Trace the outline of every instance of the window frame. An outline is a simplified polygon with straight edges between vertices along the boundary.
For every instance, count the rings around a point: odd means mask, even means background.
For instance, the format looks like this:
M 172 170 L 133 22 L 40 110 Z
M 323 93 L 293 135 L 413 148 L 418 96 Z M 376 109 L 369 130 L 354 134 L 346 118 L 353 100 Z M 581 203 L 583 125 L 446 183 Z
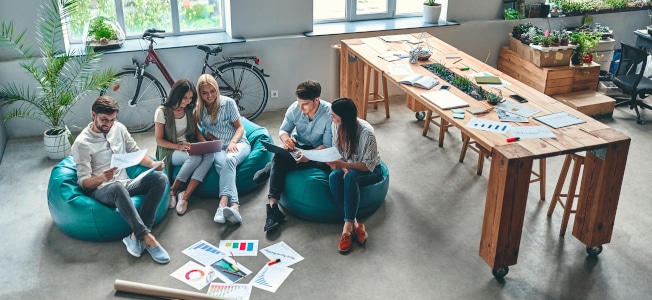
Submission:
M 421 12 L 416 13 L 396 14 L 396 10 L 397 0 L 387 0 L 387 13 L 373 14 L 369 14 L 357 15 L 357 0 L 345 0 L 345 18 L 321 19 L 317 20 L 313 19 L 313 24 L 320 24 L 340 22 L 348 22 L 368 20 L 391 19 L 422 16 Z

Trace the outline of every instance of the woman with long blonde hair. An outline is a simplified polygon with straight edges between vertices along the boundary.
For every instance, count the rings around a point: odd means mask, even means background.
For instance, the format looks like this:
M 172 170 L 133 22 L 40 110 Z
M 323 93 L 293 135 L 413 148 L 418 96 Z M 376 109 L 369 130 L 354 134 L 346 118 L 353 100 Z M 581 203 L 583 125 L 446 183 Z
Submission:
M 239 112 L 236 102 L 230 98 L 219 94 L 219 87 L 217 82 L 210 74 L 203 74 L 199 78 L 196 86 L 199 94 L 195 114 L 200 126 L 205 128 L 207 140 L 224 140 L 222 151 L 215 153 L 213 163 L 215 168 L 219 175 L 219 204 L 214 217 L 214 222 L 223 223 L 227 220 L 234 223 L 242 223 L 242 217 L 239 211 L 238 193 L 236 186 L 236 167 L 249 155 L 251 148 L 241 121 Z

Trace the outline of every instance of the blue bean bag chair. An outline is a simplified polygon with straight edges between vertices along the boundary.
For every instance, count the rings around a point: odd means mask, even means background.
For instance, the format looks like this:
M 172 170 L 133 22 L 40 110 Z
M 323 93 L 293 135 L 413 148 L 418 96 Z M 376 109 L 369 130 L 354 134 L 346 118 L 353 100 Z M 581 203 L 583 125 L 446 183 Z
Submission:
M 335 204 L 330 191 L 328 174 L 323 170 L 316 168 L 301 170 L 295 170 L 288 173 L 286 178 L 285 191 L 281 196 L 280 203 L 284 209 L 303 219 L 316 222 L 343 222 L 344 216 L 343 212 Z M 387 167 L 382 161 L 380 165 L 382 169 L 383 178 L 380 182 L 361 188 L 361 199 L 358 211 L 358 217 L 363 218 L 372 215 L 383 203 L 387 194 L 389 185 L 389 172 Z
M 254 173 L 263 168 L 272 158 L 272 154 L 265 149 L 261 141 L 273 143 L 272 137 L 267 129 L 256 124 L 241 116 L 241 121 L 244 127 L 248 141 L 251 145 L 251 151 L 247 158 L 236 168 L 236 184 L 239 195 L 243 195 L 252 191 L 261 186 L 254 183 L 253 178 Z M 219 175 L 213 166 L 211 167 L 203 182 L 198 185 L 193 194 L 201 197 L 212 198 L 217 198 L 219 194 Z M 180 166 L 174 166 L 173 172 L 175 179 L 180 169 Z
M 49 180 L 47 193 L 48 205 L 52 219 L 61 231 L 74 238 L 91 241 L 108 241 L 121 239 L 132 232 L 128 225 L 115 207 L 109 207 L 86 195 L 77 182 L 76 165 L 71 154 L 54 167 Z M 157 209 L 154 224 L 160 223 L 166 215 L 169 196 L 169 184 Z M 128 168 L 127 172 L 130 178 L 134 178 L 149 168 L 137 165 Z M 144 194 L 131 197 L 137 209 L 139 209 L 144 198 Z

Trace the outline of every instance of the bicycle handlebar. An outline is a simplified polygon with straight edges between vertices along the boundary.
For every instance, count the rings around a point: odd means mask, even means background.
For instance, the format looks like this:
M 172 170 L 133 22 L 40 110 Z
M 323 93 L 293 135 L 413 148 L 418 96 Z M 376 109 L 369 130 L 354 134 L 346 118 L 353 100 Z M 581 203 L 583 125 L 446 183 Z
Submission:
M 142 36 L 142 38 L 152 37 L 157 38 L 165 38 L 164 36 L 156 34 L 154 33 L 164 33 L 165 31 L 166 30 L 161 30 L 154 28 L 149 28 L 151 29 L 146 29 Z

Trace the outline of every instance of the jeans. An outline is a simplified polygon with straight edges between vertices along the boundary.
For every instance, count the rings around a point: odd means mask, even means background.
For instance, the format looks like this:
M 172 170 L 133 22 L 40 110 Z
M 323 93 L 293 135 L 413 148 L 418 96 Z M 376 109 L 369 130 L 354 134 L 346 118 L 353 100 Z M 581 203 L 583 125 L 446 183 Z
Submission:
M 324 163 L 312 161 L 310 161 L 303 163 L 298 163 L 292 159 L 288 159 L 281 156 L 274 155 L 270 175 L 270 183 L 268 199 L 272 198 L 280 200 L 280 195 L 285 189 L 286 176 L 289 171 L 304 169 L 317 168 L 321 169 L 327 172 L 330 172 L 330 167 Z M 302 150 L 311 150 L 306 147 L 299 146 Z
M 91 197 L 104 204 L 111 207 L 117 207 L 120 214 L 130 227 L 133 232 L 138 239 L 142 238 L 146 234 L 151 232 L 157 208 L 164 194 L 168 181 L 167 176 L 161 172 L 151 172 L 135 183 L 132 179 L 123 185 L 121 182 L 114 182 L 95 190 L 91 193 Z M 131 199 L 132 195 L 146 195 L 138 212 Z
M 172 155 L 171 162 L 173 166 L 181 166 L 176 178 L 183 183 L 187 183 L 190 178 L 194 179 L 202 183 L 205 176 L 209 170 L 212 164 L 213 153 L 211 153 L 200 155 L 190 155 L 185 151 L 181 151 L 175 150 Z
M 213 163 L 216 170 L 219 175 L 219 183 L 220 197 L 225 195 L 229 197 L 228 204 L 235 203 L 239 203 L 236 182 L 236 169 L 239 164 L 242 163 L 249 154 L 251 150 L 251 146 L 248 143 L 240 142 L 236 144 L 238 152 L 227 153 L 225 149 L 229 144 L 225 144 L 221 152 L 214 153 L 214 158 Z
M 375 167 L 373 172 L 354 170 L 348 170 L 345 176 L 343 170 L 334 170 L 330 173 L 329 180 L 331 193 L 335 203 L 344 213 L 344 222 L 355 222 L 360 201 L 360 188 L 369 185 L 380 182 L 383 176 L 380 165 Z

